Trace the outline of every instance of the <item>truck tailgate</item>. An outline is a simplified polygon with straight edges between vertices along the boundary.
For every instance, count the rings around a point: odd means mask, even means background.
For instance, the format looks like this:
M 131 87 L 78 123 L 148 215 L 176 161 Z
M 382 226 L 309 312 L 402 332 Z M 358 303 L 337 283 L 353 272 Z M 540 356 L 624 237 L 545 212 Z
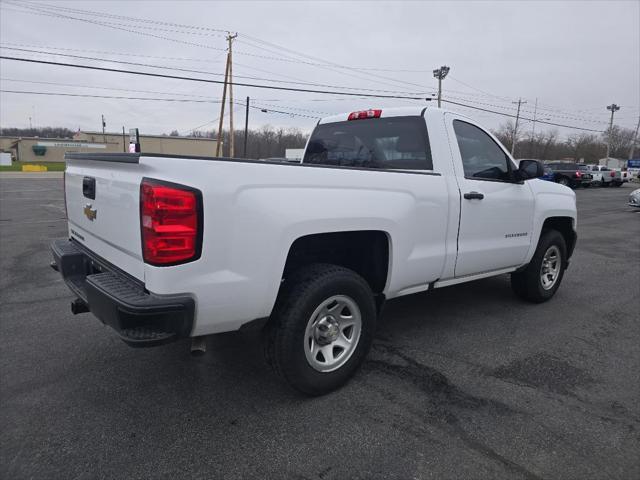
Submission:
M 136 278 L 144 281 L 144 264 L 141 253 L 140 210 L 140 186 L 143 176 L 143 168 L 137 161 L 137 155 L 102 155 L 77 153 L 67 155 L 67 167 L 65 175 L 65 197 L 69 229 L 69 237 L 85 246 L 99 256 Z

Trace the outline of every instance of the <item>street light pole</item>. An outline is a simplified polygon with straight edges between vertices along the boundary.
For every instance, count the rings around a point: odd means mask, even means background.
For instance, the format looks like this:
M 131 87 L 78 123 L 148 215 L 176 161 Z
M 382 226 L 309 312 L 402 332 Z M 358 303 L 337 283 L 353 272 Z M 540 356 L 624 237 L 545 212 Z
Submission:
M 614 103 L 606 107 L 607 109 L 611 111 L 610 123 L 607 138 L 607 155 L 606 153 L 607 160 L 610 156 L 611 144 L 612 131 L 613 125 L 614 113 L 619 110 L 620 110 L 620 107 Z
M 446 66 L 442 66 L 439 68 L 433 70 L 433 76 L 438 79 L 438 108 L 442 107 L 441 106 L 442 80 L 446 77 L 450 70 L 450 67 Z

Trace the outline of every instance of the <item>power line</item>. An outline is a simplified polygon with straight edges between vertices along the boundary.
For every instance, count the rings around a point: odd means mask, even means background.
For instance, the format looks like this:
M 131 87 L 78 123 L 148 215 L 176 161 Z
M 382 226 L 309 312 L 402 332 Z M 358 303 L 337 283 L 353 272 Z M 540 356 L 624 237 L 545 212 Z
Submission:
M 68 67 L 92 70 L 113 72 L 153 77 L 192 81 L 219 84 L 223 84 L 224 81 L 218 80 L 170 75 L 157 73 L 128 70 L 67 63 L 57 62 L 0 55 L 0 59 L 24 62 Z M 401 99 L 418 100 L 428 100 L 422 97 L 393 95 L 379 94 L 373 94 L 358 92 L 348 92 L 321 90 L 258 84 L 239 82 L 233 82 L 233 85 L 256 88 L 296 92 L 327 94 L 361 97 Z
M 143 101 L 158 101 L 184 103 L 220 103 L 220 100 L 212 100 L 179 99 L 165 98 L 139 97 L 102 95 L 88 94 L 77 94 L 58 92 L 43 92 L 35 91 L 13 90 L 0 89 L 0 93 L 23 94 L 51 96 L 78 97 L 89 98 L 112 99 L 140 100 Z M 279 110 L 269 109 L 258 106 L 251 106 L 249 107 L 270 112 L 283 114 L 291 116 L 310 118 L 316 120 L 320 117 Z M 239 105 L 243 106 L 245 105 L 234 101 L 234 105 Z M 230 112 L 226 112 L 224 116 L 228 116 Z M 207 122 L 204 126 L 212 122 Z M 220 118 L 219 116 L 216 120 Z
M 60 56 L 79 59 L 115 63 L 138 66 L 191 73 L 197 73 L 210 75 L 225 76 L 221 73 L 204 70 L 187 69 L 178 67 L 172 67 L 120 60 L 115 60 L 102 58 L 60 53 L 47 51 L 7 47 L 0 45 L 0 48 L 11 50 L 47 55 Z M 362 90 L 389 93 L 399 93 L 411 95 L 424 95 L 426 92 L 407 92 L 391 90 L 373 89 L 363 87 L 361 88 L 307 82 L 276 80 L 260 77 L 237 75 L 238 78 L 265 81 L 275 83 L 281 83 L 294 84 L 351 90 Z
M 217 100 L 206 100 L 186 99 L 164 98 L 141 97 L 119 96 L 106 95 L 84 94 L 78 94 L 58 92 L 42 92 L 34 91 L 12 90 L 0 89 L 0 92 L 4 93 L 21 94 L 43 95 L 90 98 L 115 99 L 139 100 L 146 101 L 160 101 L 186 103 L 221 103 Z
M 166 26 L 172 26 L 182 28 L 186 28 L 209 31 L 218 32 L 226 34 L 229 30 L 222 29 L 218 29 L 210 27 L 194 26 L 161 21 L 143 18 L 135 18 L 127 16 L 112 14 L 114 13 L 99 12 L 87 10 L 76 9 L 43 3 L 35 2 L 23 1 L 20 3 L 13 2 L 14 5 L 22 6 L 26 4 L 46 7 L 51 9 L 77 13 L 88 16 L 97 16 L 107 18 L 114 18 L 145 23 Z M 12 3 L 6 1 L 4 3 Z
M 205 63 L 210 64 L 213 59 L 209 58 L 193 58 L 160 56 L 145 54 L 141 54 L 130 52 L 118 52 L 98 50 L 73 48 L 48 46 L 7 42 L 2 42 L 2 45 L 13 47 L 43 49 L 90 53 L 94 53 L 106 55 L 121 56 L 146 58 L 166 60 Z M 219 58 L 227 53 L 224 52 L 214 58 Z
M 129 89 L 114 87 L 94 86 L 90 85 L 74 84 L 57 82 L 37 81 L 33 80 L 17 79 L 2 77 L 0 81 L 11 82 L 48 85 L 71 87 L 95 89 L 120 91 L 142 93 L 150 94 L 171 95 L 205 98 L 213 98 L 205 95 L 190 94 L 177 92 L 165 92 L 149 90 L 145 90 Z
M 82 65 L 62 63 L 49 61 L 12 57 L 0 56 L 1 59 L 51 65 L 111 72 L 183 80 L 219 84 L 224 81 L 170 75 L 147 72 L 142 72 L 119 69 Z M 350 92 L 346 92 L 328 91 L 266 85 L 239 83 L 233 85 L 276 90 L 291 91 L 309 93 L 315 93 L 376 98 L 388 98 L 418 100 L 431 100 L 430 98 L 410 97 L 387 95 L 366 94 Z M 468 105 L 445 99 L 444 102 L 464 107 L 510 117 L 515 119 L 515 115 L 505 113 L 474 106 Z M 585 131 L 598 132 L 602 131 L 597 130 L 545 121 L 537 121 L 538 123 Z M 532 119 L 523 117 L 524 120 L 532 121 Z
M 166 22 L 136 17 L 123 16 L 88 10 L 77 9 L 42 3 L 22 2 L 24 3 L 8 2 L 4 3 L 32 10 L 31 12 L 20 12 L 35 14 L 33 11 L 45 12 L 45 15 L 54 16 L 92 23 L 101 24 L 84 18 L 65 16 L 55 12 L 63 12 L 95 17 L 117 19 L 128 22 L 129 24 L 115 24 L 131 28 L 142 28 L 140 23 L 175 27 L 190 30 L 190 32 L 173 32 L 177 33 L 194 34 L 202 31 L 223 33 L 228 30 L 200 26 Z M 363 70 L 403 72 L 410 72 L 423 73 L 423 70 L 394 69 L 374 67 L 354 67 L 342 65 L 315 57 L 248 35 L 244 35 L 244 39 L 239 40 L 253 47 L 281 55 L 279 58 L 257 55 L 246 52 L 235 52 L 261 58 L 280 61 L 290 61 L 325 68 L 332 66 L 336 68 L 346 69 L 359 72 Z M 568 118 L 595 123 L 605 123 L 600 121 L 584 119 L 559 109 L 549 109 L 539 106 L 539 110 L 564 113 L 568 116 L 552 115 L 561 118 Z M 482 93 L 485 96 L 511 102 L 510 98 L 493 94 L 485 91 L 452 77 L 454 81 Z M 305 59 L 314 58 L 325 63 L 316 63 L 293 58 L 289 55 L 284 55 L 280 52 L 268 49 L 255 43 L 266 45 L 279 50 L 289 52 Z M 216 48 L 209 45 L 200 44 L 154 35 L 150 35 L 154 37 L 185 44 L 224 51 L 224 49 Z M 385 77 L 378 76 L 398 83 L 424 86 Z M 129 32 L 144 35 L 146 32 L 118 28 Z M 465 92 L 457 92 L 470 97 L 472 94 Z M 129 25 L 135 20 L 136 26 Z M 369 77 L 364 80 L 375 81 Z M 103 25 L 116 28 L 111 25 Z
M 449 100 L 443 99 L 443 102 L 463 107 L 495 114 L 509 117 L 516 118 L 516 115 L 496 111 L 480 107 L 473 106 L 460 103 Z M 549 125 L 561 127 L 578 130 L 602 133 L 602 130 L 598 130 L 575 126 L 562 124 L 540 120 L 536 120 L 536 123 Z M 524 120 L 532 121 L 534 120 L 530 118 L 520 117 Z
M 136 27 L 129 24 L 121 24 L 107 23 L 55 13 L 61 8 L 50 6 L 45 4 L 38 4 L 38 7 L 32 4 L 25 4 L 23 5 L 6 2 L 12 5 L 22 6 L 31 10 L 38 12 L 43 15 L 69 19 L 103 26 L 132 33 L 184 44 L 194 46 L 217 50 L 222 50 L 222 49 L 203 44 L 195 43 L 146 32 L 142 32 L 130 29 Z M 284 57 L 271 57 L 244 52 L 235 52 L 237 53 L 254 57 L 277 61 L 290 62 L 320 67 L 334 71 L 330 67 L 332 66 L 343 69 L 357 71 L 357 68 L 337 64 L 321 60 L 326 63 L 316 63 L 305 60 L 295 59 Z M 388 85 L 392 84 L 378 80 L 374 80 L 369 77 L 374 77 L 386 79 L 401 84 L 417 86 L 421 88 L 425 88 L 424 86 L 374 74 L 370 74 L 368 78 L 339 71 L 337 73 L 354 77 L 359 79 Z M 309 58 L 307 54 L 295 53 L 304 58 Z M 101 15 L 97 12 L 91 12 L 90 15 Z M 142 20 L 132 17 L 127 21 L 137 20 Z M 45 9 L 41 9 L 43 5 Z

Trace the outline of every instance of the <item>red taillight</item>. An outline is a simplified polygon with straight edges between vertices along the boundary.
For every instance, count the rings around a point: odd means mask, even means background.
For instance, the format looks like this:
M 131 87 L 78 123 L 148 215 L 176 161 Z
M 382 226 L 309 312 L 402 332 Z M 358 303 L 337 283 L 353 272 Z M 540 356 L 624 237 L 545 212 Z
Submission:
M 577 178 L 581 178 L 582 174 L 580 171 L 576 171 L 575 174 Z
M 141 185 L 140 196 L 140 214 L 143 257 L 145 262 L 154 265 L 171 265 L 188 262 L 196 259 L 200 256 L 202 228 L 202 215 L 201 196 L 199 191 L 188 187 L 152 180 L 144 179 Z
M 368 109 L 370 110 L 359 111 L 353 112 L 349 114 L 348 119 L 349 121 L 354 120 L 372 118 L 380 118 L 382 111 L 381 109 Z
M 610 177 L 613 177 L 611 178 L 615 177 L 615 171 L 611 171 L 610 173 Z

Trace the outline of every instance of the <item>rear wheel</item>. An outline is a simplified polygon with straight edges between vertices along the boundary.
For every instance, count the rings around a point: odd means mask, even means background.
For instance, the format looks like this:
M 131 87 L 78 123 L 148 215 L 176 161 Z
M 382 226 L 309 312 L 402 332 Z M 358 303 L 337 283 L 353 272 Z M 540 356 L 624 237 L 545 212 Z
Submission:
M 557 230 L 547 230 L 542 233 L 535 253 L 530 263 L 524 270 L 511 274 L 511 284 L 514 291 L 519 297 L 534 303 L 542 303 L 553 297 L 562 280 L 566 263 L 566 244 L 563 236 Z
M 315 264 L 303 268 L 286 280 L 281 289 L 274 311 L 267 327 L 265 342 L 265 353 L 268 361 L 276 372 L 293 388 L 308 395 L 322 395 L 340 387 L 353 375 L 364 359 L 371 345 L 376 321 L 376 310 L 373 294 L 367 282 L 356 273 L 343 267 L 325 264 Z
M 557 182 L 558 183 L 565 186 L 569 186 L 569 179 L 566 177 L 560 177 Z

